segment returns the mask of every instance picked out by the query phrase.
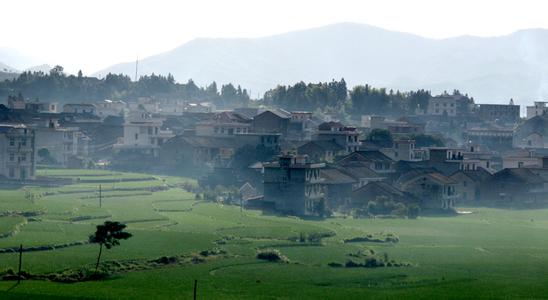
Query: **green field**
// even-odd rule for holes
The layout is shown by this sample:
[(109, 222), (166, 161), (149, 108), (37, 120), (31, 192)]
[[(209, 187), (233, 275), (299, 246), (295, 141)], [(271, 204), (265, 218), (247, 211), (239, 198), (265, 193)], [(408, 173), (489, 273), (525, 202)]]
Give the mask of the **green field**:
[[(182, 189), (180, 185), (192, 179), (105, 171), (77, 170), (40, 170), (41, 175), (80, 179), (74, 184), (51, 188), (33, 187), (0, 191), (0, 248), (29, 247), (67, 244), (86, 241), (97, 225), (108, 219), (126, 223), (133, 237), (119, 246), (104, 252), (103, 265), (115, 264), (134, 267), (119, 270), (106, 280), (71, 283), (61, 283), (44, 280), (26, 280), (17, 285), (12, 281), (0, 281), (0, 299), (57, 298), (63, 297), (137, 299), (167, 298), (172, 299), (191, 299), (193, 281), (198, 279), (198, 299), (306, 299), (403, 299), (539, 299), (548, 298), (548, 210), (504, 210), (481, 208), (461, 208), (473, 213), (451, 217), (421, 217), (417, 219), (357, 219), (340, 217), (323, 220), (309, 220), (265, 214), (255, 211), (240, 212), (239, 207), (195, 200), (194, 195)], [(93, 266), (98, 252), (98, 245), (83, 244), (53, 250), (25, 252), (23, 258), (23, 270), (35, 274), (49, 274)], [(361, 259), (350, 256), (359, 252), (373, 252), (407, 266), (366, 268), (330, 267), (329, 263), (344, 263), (351, 259), (357, 261)], [(367, 235), (382, 236), (391, 233), (399, 237), (399, 243), (380, 243), (368, 242), (344, 243), (343, 240)], [(267, 248), (278, 249), (290, 262), (266, 262), (256, 258), (256, 251)], [(0, 253), (0, 272), (17, 269), (18, 253)], [(179, 264), (156, 264), (150, 262), (162, 257), (179, 257)], [(223, 254), (208, 256), (200, 255), (201, 250), (223, 250)], [(98, 207), (98, 184), (103, 188), (102, 208)], [(325, 235), (320, 241), (298, 241), (316, 235)]]

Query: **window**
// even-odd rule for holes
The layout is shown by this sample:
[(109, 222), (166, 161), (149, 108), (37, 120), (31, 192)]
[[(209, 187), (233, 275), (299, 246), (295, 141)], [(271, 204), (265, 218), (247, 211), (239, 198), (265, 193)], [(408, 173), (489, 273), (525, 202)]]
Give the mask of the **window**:
[(11, 137), (10, 137), (9, 141), (9, 145), (12, 146), (16, 145), (15, 144), (15, 138)]
[(27, 145), (27, 141), (26, 138), (22, 138), (21, 142), (22, 144), (22, 146), (26, 146)]
[(9, 177), (12, 178), (15, 176), (14, 172), (14, 168), (12, 167), (10, 167), (9, 170)]
[(10, 158), (9, 159), (10, 161), (14, 161), (15, 156), (14, 153), (10, 153), (10, 157), (9, 155)]
[(139, 134), (135, 133), (135, 140), (138, 140), (138, 135)]
[(463, 181), (463, 186), (466, 187), (467, 185), (467, 181)]
[(26, 154), (23, 154), (20, 156), (21, 160), (22, 161), (26, 161)]

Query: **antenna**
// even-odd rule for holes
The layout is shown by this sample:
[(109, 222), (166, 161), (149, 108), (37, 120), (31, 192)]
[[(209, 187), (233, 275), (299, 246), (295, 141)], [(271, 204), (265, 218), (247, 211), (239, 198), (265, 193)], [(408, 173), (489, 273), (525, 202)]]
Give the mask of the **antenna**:
[(135, 81), (138, 81), (138, 62), (139, 60), (137, 55), (137, 57), (135, 67)]

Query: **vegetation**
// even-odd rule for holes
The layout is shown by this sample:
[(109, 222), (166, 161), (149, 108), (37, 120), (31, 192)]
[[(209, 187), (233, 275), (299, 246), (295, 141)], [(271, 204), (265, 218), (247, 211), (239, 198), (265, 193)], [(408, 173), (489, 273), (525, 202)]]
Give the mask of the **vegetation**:
[(345, 80), (341, 79), (340, 81), (322, 82), (316, 84), (300, 82), (292, 86), (287, 86), (281, 85), (266, 92), (263, 98), (265, 104), (278, 106), (290, 110), (309, 110), (313, 111), (320, 108), (325, 112), (334, 112), (340, 116), (348, 112), (354, 115), (372, 114), (381, 115), (395, 115), (414, 114), (417, 109), (425, 109), (431, 96), (430, 91), (422, 90), (407, 92), (403, 92), (390, 90), (388, 91), (384, 88), (375, 88), (368, 85), (359, 85), (355, 86), (348, 92)]
[(368, 142), (373, 144), (379, 147), (382, 147), (389, 148), (393, 146), (393, 138), (389, 130), (383, 129), (373, 129), (367, 136), (365, 140)]
[(61, 66), (56, 66), (49, 73), (37, 72), (23, 72), (18, 77), (0, 82), (0, 98), (17, 95), (32, 99), (39, 99), (45, 101), (59, 101), (63, 103), (71, 102), (96, 101), (106, 99), (125, 100), (146, 97), (162, 99), (181, 99), (199, 101), (211, 101), (222, 107), (247, 105), (250, 99), (249, 95), (246, 89), (230, 84), (222, 85), (219, 91), (215, 82), (204, 88), (197, 86), (191, 79), (184, 83), (177, 83), (171, 74), (166, 76), (153, 74), (140, 77), (138, 81), (132, 81), (130, 77), (125, 75), (108, 74), (102, 79), (84, 76), (80, 71), (77, 75), (66, 75)]
[[(195, 181), (185, 178), (95, 170), (62, 170), (42, 169), (37, 175), (64, 178), (81, 178), (80, 182), (58, 187), (29, 187), (0, 191), (0, 212), (11, 211), (10, 216), (0, 216), (0, 228), (13, 228), (27, 218), (27, 223), (13, 235), (0, 239), (0, 249), (17, 248), (21, 243), (25, 248), (59, 245), (68, 245), (25, 252), (23, 256), (23, 271), (34, 276), (15, 287), (12, 281), (0, 281), (0, 299), (93, 298), (108, 298), (114, 295), (119, 299), (191, 297), (194, 278), (199, 280), (198, 289), (210, 298), (237, 299), (276, 298), (323, 299), (327, 298), (408, 299), (497, 299), (543, 299), (548, 291), (545, 280), (548, 276), (547, 209), (527, 210), (509, 210), (478, 208), (468, 209), (474, 212), (453, 217), (423, 216), (417, 219), (350, 218), (338, 217), (305, 220), (262, 213), (220, 203), (195, 199), (195, 194), (181, 187), (194, 187)], [(89, 233), (108, 220), (116, 220), (125, 224), (133, 236), (123, 242), (123, 247), (113, 247), (101, 261), (98, 273), (111, 279), (93, 278), (98, 245), (87, 243)], [(18, 268), (18, 252), (0, 253), (0, 278)], [(276, 249), (292, 263), (267, 263), (257, 258), (257, 249)], [(400, 241), (383, 243), (367, 241), (343, 242), (351, 239), (368, 237), (383, 239), (390, 232)], [(98, 206), (97, 184), (93, 179), (104, 179), (103, 187), (111, 197), (104, 199), (102, 207)], [(366, 256), (374, 256), (376, 262), (395, 262), (399, 267), (366, 267)], [(150, 187), (165, 185), (167, 189), (150, 192)], [(348, 260), (363, 266), (344, 268)], [(80, 216), (95, 217), (78, 221), (70, 220)], [(136, 192), (149, 191), (147, 195), (132, 196)], [(138, 181), (118, 181), (131, 178)]]
[(131, 238), (132, 234), (124, 231), (126, 225), (118, 222), (106, 221), (101, 225), (97, 225), (97, 229), (95, 233), (89, 237), (89, 242), (99, 244), (99, 251), (95, 268), (96, 272), (99, 266), (99, 265), (103, 247), (104, 246), (109, 249), (120, 244), (119, 240)]

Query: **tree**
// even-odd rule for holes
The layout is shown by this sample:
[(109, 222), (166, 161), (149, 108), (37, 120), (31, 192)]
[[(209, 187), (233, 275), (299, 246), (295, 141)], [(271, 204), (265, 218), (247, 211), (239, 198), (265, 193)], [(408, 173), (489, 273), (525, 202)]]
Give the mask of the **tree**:
[(388, 130), (382, 129), (373, 129), (368, 135), (365, 140), (368, 141), (380, 147), (386, 147), (384, 148), (392, 147), (393, 145), (393, 139), (391, 134)]
[(100, 246), (99, 252), (96, 264), (95, 271), (97, 271), (99, 265), (103, 247), (104, 246), (108, 249), (120, 244), (119, 240), (131, 238), (132, 234), (124, 231), (126, 225), (118, 222), (112, 221), (105, 221), (103, 225), (98, 225), (95, 233), (89, 237), (89, 242), (99, 244)]
[(44, 148), (40, 148), (37, 153), (39, 157), (43, 163), (54, 164), (56, 163), (55, 159), (52, 156), (49, 150), (50, 149)]

